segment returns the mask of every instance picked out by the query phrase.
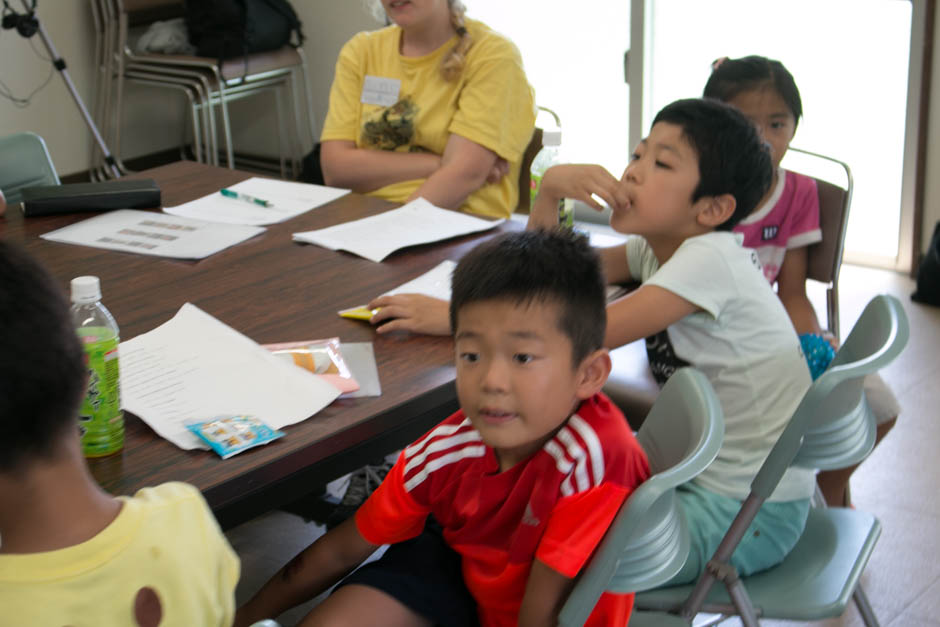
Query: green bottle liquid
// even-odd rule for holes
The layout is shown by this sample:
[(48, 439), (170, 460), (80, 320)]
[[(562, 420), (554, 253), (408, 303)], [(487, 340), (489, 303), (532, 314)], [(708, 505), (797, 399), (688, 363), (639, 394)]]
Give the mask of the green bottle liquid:
[(102, 303), (99, 278), (91, 276), (83, 276), (72, 279), (71, 286), (72, 305), (71, 311), (76, 330), (85, 351), (89, 377), (86, 395), (82, 402), (79, 414), (79, 424), (83, 454), (87, 457), (102, 457), (122, 451), (124, 443), (124, 422), (120, 399), (118, 350), (119, 342), (119, 329), (112, 315)]

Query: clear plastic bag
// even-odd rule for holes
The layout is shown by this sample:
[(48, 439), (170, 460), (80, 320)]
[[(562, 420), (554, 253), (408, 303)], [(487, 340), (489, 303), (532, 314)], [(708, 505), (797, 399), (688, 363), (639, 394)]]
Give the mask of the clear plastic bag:
[(325, 339), (262, 345), (274, 354), (310, 371), (326, 380), (343, 393), (359, 390), (359, 384), (353, 377), (341, 354), (339, 338), (334, 338)]

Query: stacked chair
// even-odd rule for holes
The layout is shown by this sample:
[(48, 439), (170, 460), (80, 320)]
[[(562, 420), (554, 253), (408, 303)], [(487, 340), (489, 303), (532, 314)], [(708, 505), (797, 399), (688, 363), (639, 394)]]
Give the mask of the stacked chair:
[[(265, 92), (273, 94), (277, 116), (280, 176), (284, 179), (299, 174), (302, 159), (314, 143), (310, 90), (303, 51), (288, 45), (278, 50), (222, 60), (195, 56), (160, 54), (138, 54), (132, 50), (129, 33), (132, 28), (142, 28), (154, 21), (184, 16), (184, 0), (90, 0), (96, 35), (96, 83), (94, 103), (94, 117), (122, 172), (128, 171), (120, 157), (122, 120), (133, 115), (133, 111), (125, 111), (124, 96), (127, 82), (172, 89), (184, 97), (192, 141), (187, 140), (187, 128), (183, 129), (183, 145), (191, 144), (194, 157), (200, 162), (219, 166), (221, 153), (228, 168), (236, 166), (228, 104), (235, 100)], [(103, 156), (97, 147), (92, 147), (91, 161), (96, 178), (106, 178)], [(239, 159), (240, 164), (262, 166)]]
[(876, 424), (863, 392), (863, 378), (887, 365), (899, 355), (909, 339), (908, 321), (899, 301), (892, 296), (880, 295), (871, 300), (837, 353), (830, 367), (813, 383), (752, 483), (751, 492), (696, 585), (664, 588), (637, 594), (637, 607), (672, 612), (689, 624), (699, 610), (739, 616), (745, 626), (759, 625), (758, 617), (797, 621), (818, 620), (841, 615), (853, 597), (867, 627), (879, 624), (858, 582), (882, 529), (878, 520), (870, 514), (850, 508), (828, 508), (816, 498), (802, 535), (792, 552), (777, 566), (747, 577), (739, 577), (728, 561), (765, 499), (772, 493), (786, 469), (792, 465), (823, 470), (848, 467), (863, 460), (874, 447)]

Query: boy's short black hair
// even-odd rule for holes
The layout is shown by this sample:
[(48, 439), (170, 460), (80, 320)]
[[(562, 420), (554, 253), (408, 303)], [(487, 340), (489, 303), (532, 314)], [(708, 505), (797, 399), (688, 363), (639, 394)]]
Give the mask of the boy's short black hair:
[(52, 276), (24, 250), (9, 242), (0, 241), (0, 472), (14, 471), (27, 462), (50, 455), (69, 428), (78, 436), (77, 410), (85, 388), (86, 375), (83, 350), (72, 324), (69, 307), (63, 291)]
[(732, 106), (712, 99), (684, 99), (673, 102), (660, 110), (653, 121), (653, 125), (662, 122), (676, 125), (682, 129), (682, 135), (697, 154), (700, 180), (693, 194), (692, 202), (704, 197), (731, 193), (736, 201), (735, 212), (727, 221), (716, 227), (716, 230), (730, 230), (753, 210), (769, 188), (772, 180), (773, 167), (769, 148), (762, 140), (757, 129), (745, 116)]
[(517, 304), (542, 303), (557, 303), (562, 309), (558, 328), (572, 340), (573, 364), (579, 364), (588, 354), (602, 346), (606, 329), (606, 309), (605, 282), (598, 258), (585, 236), (565, 229), (516, 232), (499, 235), (477, 246), (460, 260), (453, 274), (450, 307), (451, 331), (457, 332), (457, 318), (461, 308), (472, 303), (488, 300), (508, 300)]
[(726, 103), (742, 93), (765, 88), (773, 88), (790, 110), (794, 118), (795, 129), (801, 119), (803, 111), (801, 97), (793, 76), (780, 61), (757, 55), (752, 55), (736, 59), (723, 59), (715, 62), (713, 71), (704, 88), (703, 97), (718, 99)]

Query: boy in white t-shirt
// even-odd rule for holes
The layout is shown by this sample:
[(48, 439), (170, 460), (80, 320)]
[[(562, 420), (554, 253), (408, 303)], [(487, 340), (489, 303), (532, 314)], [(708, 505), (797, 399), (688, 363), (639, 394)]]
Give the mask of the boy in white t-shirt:
[[(704, 568), (748, 493), (749, 484), (812, 382), (795, 332), (784, 308), (764, 277), (755, 251), (741, 247), (741, 236), (730, 231), (738, 221), (750, 213), (771, 184), (771, 158), (755, 127), (741, 113), (718, 101), (691, 99), (673, 102), (658, 113), (648, 137), (641, 141), (620, 180), (598, 165), (562, 165), (547, 170), (529, 221), (529, 228), (551, 228), (558, 224), (558, 199), (574, 197), (600, 210), (599, 197), (612, 208), (611, 226), (619, 232), (639, 235), (623, 245), (600, 250), (608, 282), (642, 281), (640, 288), (609, 305), (606, 345), (613, 348), (646, 337), (651, 368), (661, 383), (683, 364), (703, 370), (715, 389), (725, 414), (725, 439), (715, 461), (679, 494), (689, 522), (693, 545), (688, 562), (672, 583), (692, 582)], [(802, 532), (814, 486), (813, 472), (790, 468), (763, 508), (731, 560), (742, 576), (776, 565), (792, 549)]]

